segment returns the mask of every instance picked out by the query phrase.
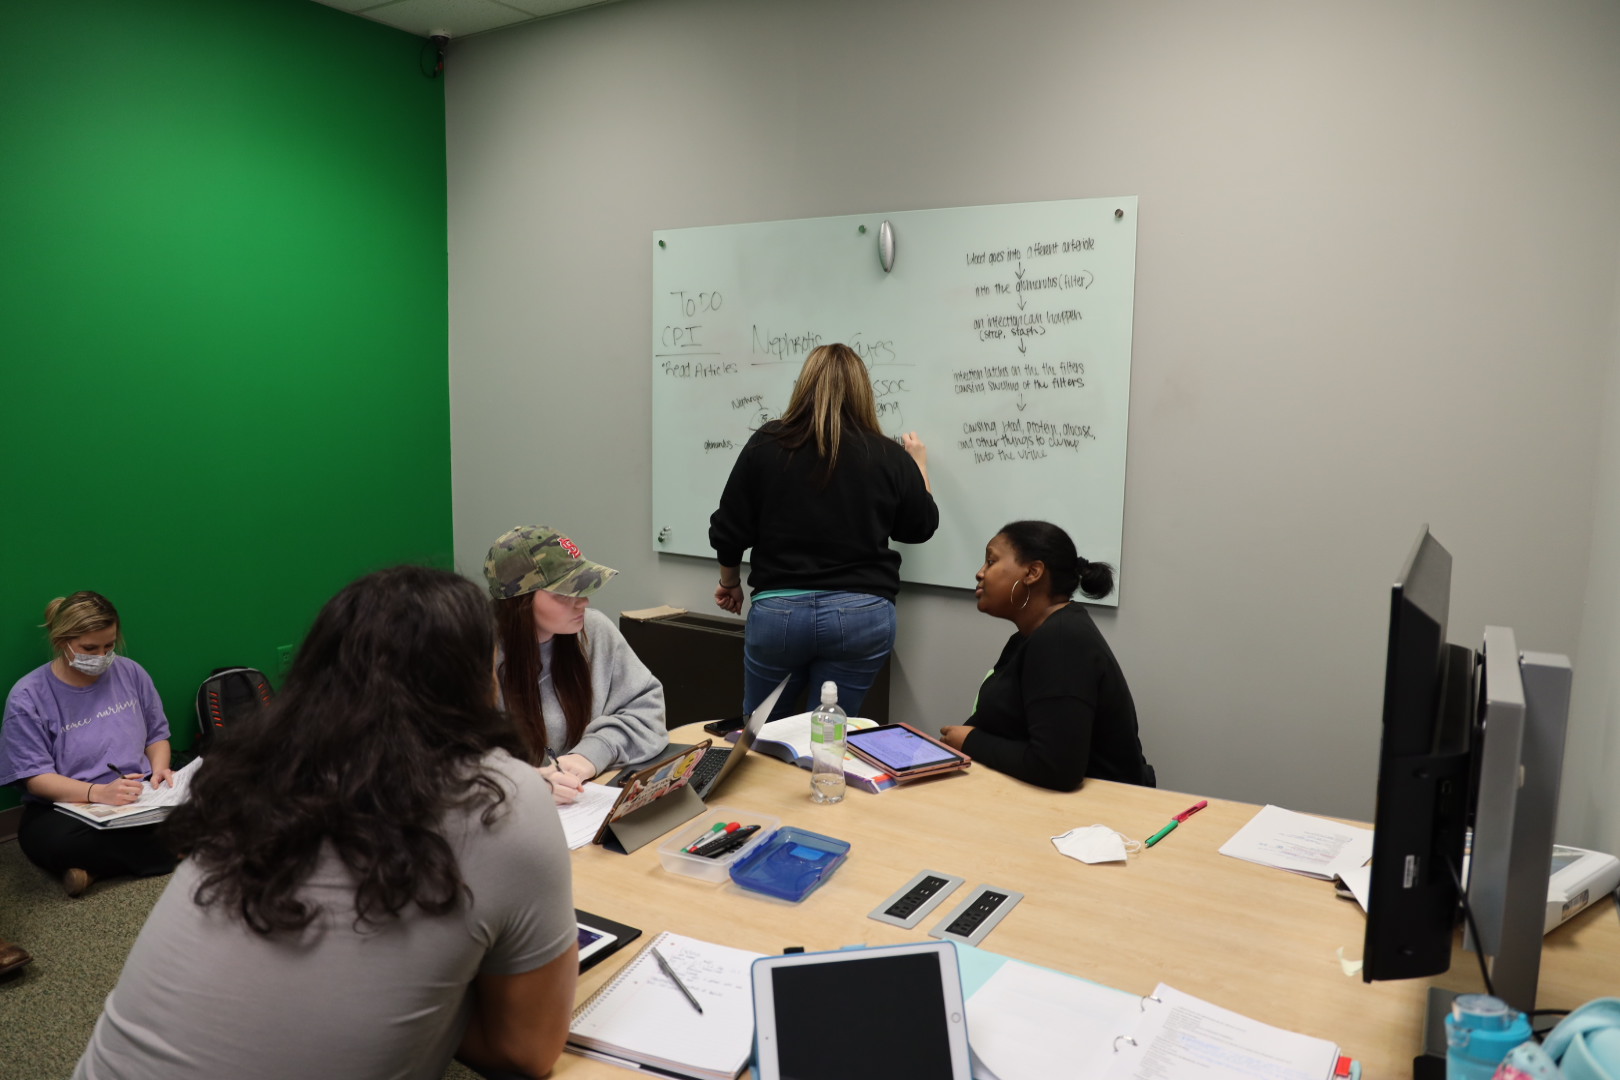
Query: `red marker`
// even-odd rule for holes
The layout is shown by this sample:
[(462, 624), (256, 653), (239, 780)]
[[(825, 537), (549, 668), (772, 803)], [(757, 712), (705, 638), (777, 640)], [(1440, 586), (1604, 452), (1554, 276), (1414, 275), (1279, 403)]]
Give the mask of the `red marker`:
[(1191, 816), (1208, 805), (1207, 800), (1200, 800), (1199, 802), (1181, 813), (1175, 816), (1175, 820), (1179, 822), (1184, 822)]

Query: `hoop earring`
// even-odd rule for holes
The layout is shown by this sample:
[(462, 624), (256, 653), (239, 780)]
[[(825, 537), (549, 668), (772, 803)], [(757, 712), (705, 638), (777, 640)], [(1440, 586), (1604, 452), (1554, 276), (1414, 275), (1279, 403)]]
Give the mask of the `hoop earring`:
[(1020, 579), (1014, 582), (1009, 595), (1009, 603), (1011, 603), (1016, 594), (1016, 588), (1018, 584), (1025, 584), (1026, 590), (1026, 595), (1023, 604), (1018, 606), (1018, 610), (1022, 611), (1026, 608), (1029, 600), (1030, 592), (1029, 585)]

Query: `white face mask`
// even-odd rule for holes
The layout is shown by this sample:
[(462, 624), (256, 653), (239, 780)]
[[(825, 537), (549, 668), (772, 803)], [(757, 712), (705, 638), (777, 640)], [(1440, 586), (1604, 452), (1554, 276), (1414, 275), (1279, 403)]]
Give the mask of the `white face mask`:
[(115, 650), (109, 650), (106, 654), (96, 655), (78, 654), (69, 646), (67, 660), (70, 667), (82, 673), (92, 676), (99, 676), (105, 673), (113, 664), (115, 656)]

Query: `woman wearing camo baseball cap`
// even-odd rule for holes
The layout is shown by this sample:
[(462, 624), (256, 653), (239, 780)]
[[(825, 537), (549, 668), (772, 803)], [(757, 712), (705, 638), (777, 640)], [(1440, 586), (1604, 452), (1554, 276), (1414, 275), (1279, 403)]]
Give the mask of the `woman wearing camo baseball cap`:
[(485, 563), (486, 580), (495, 605), (499, 646), (498, 683), (506, 710), (513, 717), (529, 753), (529, 759), (551, 783), (557, 803), (573, 802), (585, 781), (611, 767), (648, 758), (667, 746), (663, 687), (632, 650), (609, 618), (589, 607), (589, 596), (618, 572), (585, 558), (574, 541), (548, 526), (523, 526), (507, 531), (492, 545)]

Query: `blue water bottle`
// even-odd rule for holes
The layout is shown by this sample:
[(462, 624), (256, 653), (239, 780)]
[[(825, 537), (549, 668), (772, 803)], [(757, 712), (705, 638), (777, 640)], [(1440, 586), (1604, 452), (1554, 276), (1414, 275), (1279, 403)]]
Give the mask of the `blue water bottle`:
[(1447, 1044), (1447, 1080), (1489, 1080), (1509, 1052), (1532, 1037), (1528, 1018), (1495, 997), (1482, 994), (1463, 994), (1455, 999), (1445, 1021)]

